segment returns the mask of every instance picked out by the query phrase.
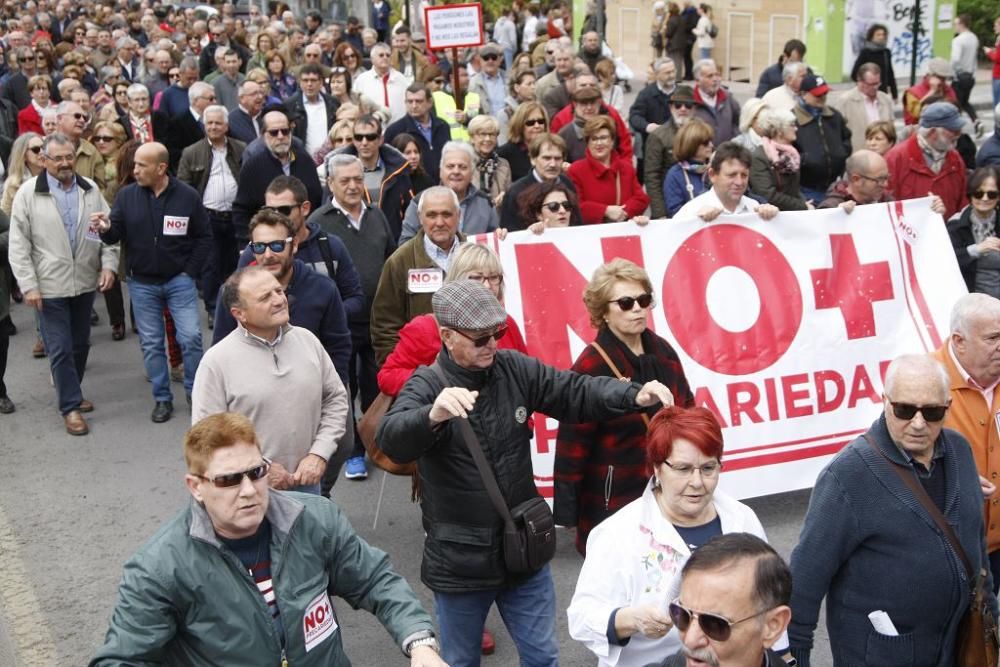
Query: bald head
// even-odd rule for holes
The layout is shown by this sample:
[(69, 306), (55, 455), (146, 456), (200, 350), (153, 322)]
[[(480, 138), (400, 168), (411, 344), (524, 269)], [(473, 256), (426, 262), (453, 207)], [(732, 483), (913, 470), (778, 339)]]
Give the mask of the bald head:
[(943, 366), (931, 356), (923, 354), (906, 354), (898, 357), (891, 362), (886, 372), (884, 386), (886, 395), (898, 400), (897, 395), (911, 388), (922, 387), (935, 396), (938, 404), (947, 402), (949, 391), (949, 378)]
[(872, 150), (862, 149), (852, 154), (848, 159), (845, 166), (848, 178), (848, 189), (855, 202), (859, 204), (870, 204), (882, 201), (885, 194), (885, 189), (889, 179), (889, 171), (888, 166), (884, 158)]
[(845, 167), (847, 174), (856, 174), (867, 175), (873, 171), (880, 170), (887, 165), (883, 157), (874, 151), (866, 149), (862, 149), (855, 152), (847, 159)]
[(169, 157), (167, 149), (163, 144), (156, 142), (142, 144), (136, 151), (134, 161), (134, 174), (138, 185), (152, 189), (158, 193), (165, 189), (169, 179), (167, 172)]

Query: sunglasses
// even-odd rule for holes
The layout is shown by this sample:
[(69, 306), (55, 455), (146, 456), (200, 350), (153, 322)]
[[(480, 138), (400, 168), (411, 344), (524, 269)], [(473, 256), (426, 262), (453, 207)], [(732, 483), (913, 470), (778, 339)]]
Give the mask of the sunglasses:
[(491, 338), (498, 341), (504, 337), (508, 330), (507, 326), (503, 326), (493, 333), (475, 338), (457, 329), (452, 329), (456, 332), (473, 343), (474, 347), (481, 348), (488, 344)]
[(71, 114), (74, 119), (77, 120), (87, 120), (88, 118), (87, 114), (77, 112), (79, 113), (75, 113)]
[(481, 55), (481, 59), (483, 60), (490, 61), (498, 60), (500, 55), (496, 54), (484, 54), (486, 55)]
[(43, 149), (41, 145), (36, 145), (38, 146), (32, 146), (28, 147), (28, 150), (32, 152), (32, 153), (39, 154), (41, 153)]
[(292, 242), (292, 237), (289, 237), (283, 240), (278, 240), (267, 242), (251, 242), (248, 244), (254, 255), (263, 255), (268, 248), (274, 253), (281, 253), (285, 251), (287, 245)]
[(653, 298), (652, 294), (646, 293), (635, 297), (627, 296), (614, 300), (608, 302), (611, 303), (616, 303), (622, 311), (629, 311), (633, 310), (635, 304), (638, 303), (641, 309), (646, 309), (651, 305)]
[(261, 464), (247, 470), (239, 472), (222, 474), (212, 477), (191, 473), (196, 477), (209, 481), (215, 486), (219, 488), (229, 488), (237, 486), (241, 484), (245, 475), (251, 482), (257, 481), (267, 476), (271, 463), (268, 459), (264, 458)]
[(355, 141), (361, 142), (366, 141), (370, 142), (374, 142), (381, 136), (377, 133), (354, 133), (353, 137)]
[(545, 119), (529, 119), (524, 122), (526, 127), (543, 126), (547, 123)]
[(330, 69), (330, 73), (333, 74), (343, 74), (347, 73), (347, 69), (343, 67), (334, 67)]
[(894, 416), (899, 419), (908, 421), (914, 418), (918, 412), (922, 415), (924, 420), (928, 422), (938, 422), (943, 420), (950, 405), (929, 405), (921, 406), (905, 403), (898, 403), (888, 399), (893, 411)]
[(295, 204), (293, 205), (269, 206), (263, 208), (262, 210), (266, 210), (276, 212), (286, 217), (290, 216), (293, 211), (301, 207), (301, 204)]
[(732, 627), (766, 613), (769, 610), (763, 610), (745, 618), (735, 621), (731, 621), (719, 615), (699, 612), (685, 608), (676, 601), (669, 604), (668, 611), (674, 624), (680, 632), (686, 632), (690, 626), (692, 619), (696, 618), (702, 631), (709, 639), (719, 642), (727, 641), (731, 635)]
[(272, 137), (284, 136), (288, 136), (292, 133), (290, 128), (274, 128), (267, 130), (267, 134)]
[(111, 136), (103, 135), (95, 135), (92, 139), (93, 141), (98, 143), (111, 142), (115, 141), (115, 137)]
[(977, 190), (973, 194), (973, 198), (978, 199), (982, 199), (997, 200), (1000, 196), (1000, 192), (996, 191)]
[(671, 102), (671, 105), (676, 108), (693, 109), (694, 105), (693, 103), (685, 102)]
[(557, 213), (560, 208), (568, 212), (571, 211), (571, 204), (567, 201), (557, 201), (553, 202), (549, 202), (542, 205), (547, 210), (552, 213)]
[(444, 79), (442, 78), (436, 78), (432, 81), (437, 85), (443, 85), (444, 83)]

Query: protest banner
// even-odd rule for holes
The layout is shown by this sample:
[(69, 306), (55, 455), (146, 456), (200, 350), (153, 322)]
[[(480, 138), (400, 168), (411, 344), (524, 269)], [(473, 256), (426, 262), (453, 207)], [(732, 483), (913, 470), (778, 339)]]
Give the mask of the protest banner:
[[(505, 270), (505, 307), (522, 328), (529, 353), (558, 368), (568, 368), (594, 335), (581, 295), (595, 267), (619, 256), (645, 267), (653, 283), (656, 300), (650, 316), (650, 328), (670, 342), (680, 356), (697, 404), (712, 409), (722, 423), (725, 446), (722, 488), (740, 499), (811, 487), (819, 471), (840, 448), (866, 430), (882, 409), (882, 379), (888, 363), (901, 353), (930, 352), (948, 340), (950, 308), (965, 289), (942, 218), (929, 210), (930, 198), (857, 207), (850, 216), (839, 209), (783, 213), (768, 223), (755, 215), (723, 216), (709, 224), (699, 221), (654, 221), (642, 228), (631, 222), (509, 234), (506, 241), (477, 237), (497, 249)], [(536, 482), (543, 495), (550, 498), (558, 423), (536, 415), (533, 460)]]

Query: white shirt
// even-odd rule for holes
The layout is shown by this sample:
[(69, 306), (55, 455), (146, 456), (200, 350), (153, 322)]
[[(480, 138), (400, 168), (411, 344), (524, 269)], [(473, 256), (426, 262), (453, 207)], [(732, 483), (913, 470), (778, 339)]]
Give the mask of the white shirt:
[(351, 215), (347, 208), (341, 205), (333, 195), (331, 195), (331, 205), (341, 211), (348, 220), (350, 224), (356, 231), (360, 231), (362, 219), (367, 208), (366, 204), (362, 201), (359, 215), (356, 219)]
[(320, 150), (327, 138), (327, 117), (326, 106), (321, 96), (317, 96), (317, 102), (311, 102), (303, 95), (303, 103), (307, 118), (305, 145), (307, 153), (311, 156)]
[[(369, 98), (379, 104), (388, 108), (391, 114), (390, 123), (400, 119), (406, 115), (405, 98), (405, 90), (409, 85), (409, 81), (402, 73), (397, 70), (390, 68), (388, 81), (383, 84), (383, 78), (373, 68), (359, 75), (353, 84), (353, 90), (361, 95)], [(385, 102), (388, 96), (388, 103)]]
[(756, 211), (759, 205), (756, 201), (744, 195), (734, 210), (728, 210), (721, 202), (713, 187), (686, 203), (672, 219), (676, 220), (696, 218), (699, 211), (706, 208), (721, 208), (724, 214), (740, 214)]
[(236, 196), (237, 190), (237, 183), (226, 162), (227, 145), (220, 148), (212, 147), (212, 162), (210, 167), (209, 176), (203, 196), (203, 204), (206, 209), (218, 211), (232, 211), (232, 203)]

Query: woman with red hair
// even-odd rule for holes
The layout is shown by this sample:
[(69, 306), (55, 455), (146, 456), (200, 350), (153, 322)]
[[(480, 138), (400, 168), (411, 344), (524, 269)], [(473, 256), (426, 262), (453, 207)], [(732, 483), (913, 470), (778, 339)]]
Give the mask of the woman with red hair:
[(600, 666), (629, 667), (656, 663), (680, 649), (681, 639), (671, 624), (665, 608), (678, 595), (680, 571), (692, 551), (719, 534), (744, 531), (766, 539), (762, 525), (750, 507), (717, 490), (722, 463), (723, 443), (720, 425), (710, 410), (700, 407), (665, 406), (650, 421), (645, 451), (650, 478), (643, 495), (594, 528), (588, 537), (586, 557), (568, 613), (570, 635), (598, 655)]

